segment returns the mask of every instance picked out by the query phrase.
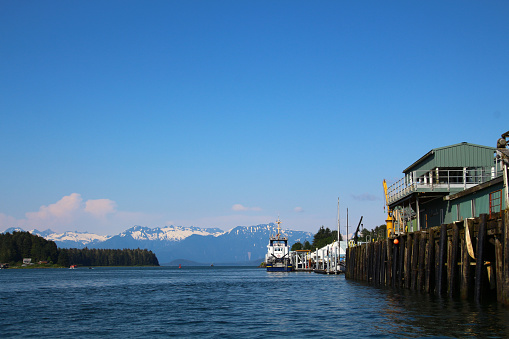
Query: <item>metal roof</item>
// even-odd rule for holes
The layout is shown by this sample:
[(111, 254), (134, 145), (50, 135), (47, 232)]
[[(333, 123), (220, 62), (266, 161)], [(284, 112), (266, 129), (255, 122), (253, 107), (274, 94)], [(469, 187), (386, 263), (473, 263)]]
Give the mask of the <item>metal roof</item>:
[(461, 143), (437, 148), (431, 150), (403, 171), (403, 173), (407, 173), (413, 170), (430, 170), (437, 167), (443, 168), (446, 167), (487, 167), (493, 165), (494, 155), (496, 148), (492, 147), (473, 144), (465, 142)]

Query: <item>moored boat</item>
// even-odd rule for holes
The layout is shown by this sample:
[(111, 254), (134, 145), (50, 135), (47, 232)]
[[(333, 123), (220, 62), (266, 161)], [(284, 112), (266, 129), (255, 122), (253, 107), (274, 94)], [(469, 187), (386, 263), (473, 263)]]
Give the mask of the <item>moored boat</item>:
[(268, 248), (267, 253), (265, 257), (265, 261), (267, 272), (290, 272), (293, 268), (290, 257), (290, 248), (288, 245), (288, 238), (283, 236), (282, 237), (280, 225), (281, 223), (278, 216), (277, 225), (277, 234), (274, 236), (270, 236)]

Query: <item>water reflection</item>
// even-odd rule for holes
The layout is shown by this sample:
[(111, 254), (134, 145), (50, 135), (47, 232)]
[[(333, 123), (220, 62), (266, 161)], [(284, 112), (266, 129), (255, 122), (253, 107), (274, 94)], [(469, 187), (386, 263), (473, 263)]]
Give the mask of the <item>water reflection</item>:
[[(294, 337), (299, 338), (352, 337), (509, 337), (508, 327), (509, 311), (495, 304), (480, 305), (460, 300), (452, 300), (409, 291), (380, 288), (345, 280), (344, 276), (329, 276), (311, 273), (267, 273), (263, 270), (242, 268), (161, 268), (154, 269), (117, 269), (34, 271), (8, 270), (0, 275), (0, 284), (3, 290), (0, 300), (0, 337), (17, 336), (22, 333), (26, 336), (53, 337), (57, 330), (60, 337), (169, 337), (226, 337), (233, 338)], [(21, 322), (20, 314), (35, 321)]]
[(480, 304), (465, 300), (453, 299), (446, 297), (442, 298), (431, 295), (403, 290), (380, 289), (371, 287), (386, 298), (386, 307), (379, 312), (387, 323), (392, 324), (391, 332), (395, 334), (401, 333), (412, 334), (416, 336), (457, 337), (476, 337), (509, 338), (509, 310), (495, 303)]

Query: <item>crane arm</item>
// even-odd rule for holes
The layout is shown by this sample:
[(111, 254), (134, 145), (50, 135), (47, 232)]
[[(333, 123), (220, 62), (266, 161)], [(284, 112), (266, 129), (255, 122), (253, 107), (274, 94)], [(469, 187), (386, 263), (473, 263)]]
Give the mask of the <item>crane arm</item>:
[(384, 178), (383, 183), (383, 185), (385, 197), (386, 204), (387, 206), (389, 205), (388, 198), (388, 192), (387, 194), (388, 190), (386, 181)]
[(387, 232), (387, 237), (390, 237), (393, 233), (393, 222), (392, 211), (390, 207), (389, 208), (388, 194), (388, 190), (386, 181), (384, 178), (383, 183), (384, 191), (387, 208), (387, 213), (388, 213), (386, 222)]
[(360, 228), (363, 217), (362, 215), (361, 217), (356, 230), (354, 236), (354, 240), (355, 244), (357, 244), (358, 236), (359, 228)]

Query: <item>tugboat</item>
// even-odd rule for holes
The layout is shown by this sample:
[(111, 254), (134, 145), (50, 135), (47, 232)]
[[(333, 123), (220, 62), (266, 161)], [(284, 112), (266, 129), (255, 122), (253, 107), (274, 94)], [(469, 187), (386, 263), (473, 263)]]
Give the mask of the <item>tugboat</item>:
[(265, 257), (265, 261), (267, 272), (289, 272), (293, 270), (292, 264), (290, 258), (290, 248), (288, 245), (288, 238), (282, 236), (280, 226), (281, 222), (278, 216), (277, 225), (277, 236), (271, 236), (269, 240), (268, 250)]

